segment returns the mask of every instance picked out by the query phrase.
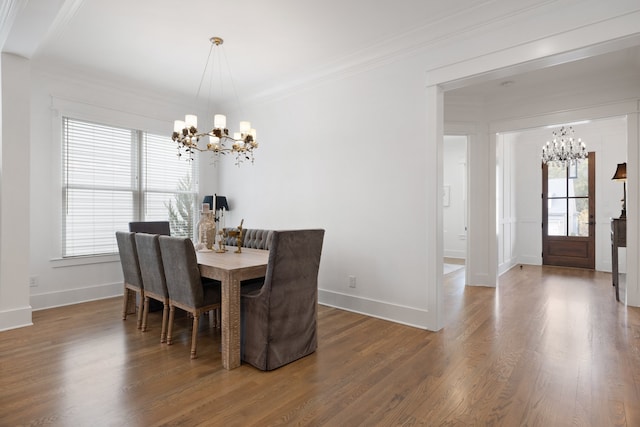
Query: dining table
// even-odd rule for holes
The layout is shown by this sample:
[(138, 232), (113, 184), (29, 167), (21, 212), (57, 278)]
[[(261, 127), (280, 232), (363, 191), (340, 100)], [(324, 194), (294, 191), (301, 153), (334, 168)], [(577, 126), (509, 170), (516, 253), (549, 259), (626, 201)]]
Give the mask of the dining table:
[(239, 367), (241, 363), (240, 343), (241, 329), (240, 297), (241, 291), (241, 281), (263, 277), (266, 275), (269, 251), (260, 249), (242, 248), (239, 254), (237, 248), (229, 246), (225, 252), (207, 251), (197, 251), (196, 254), (201, 276), (207, 278), (214, 279), (221, 282), (221, 352), (222, 364), (225, 369), (230, 370)]

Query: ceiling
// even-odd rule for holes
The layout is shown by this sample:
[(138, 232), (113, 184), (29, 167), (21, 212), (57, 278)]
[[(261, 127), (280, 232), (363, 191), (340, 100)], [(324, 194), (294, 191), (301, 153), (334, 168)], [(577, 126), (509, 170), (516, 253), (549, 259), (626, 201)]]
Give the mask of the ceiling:
[[(232, 76), (237, 95), (228, 86), (223, 96), (244, 97), (276, 90), (330, 73), (344, 64), (352, 64), (408, 48), (407, 44), (436, 39), (457, 30), (453, 22), (464, 21), (459, 17), (496, 1), (488, 0), (374, 0), (326, 0), (319, 2), (296, 0), (188, 0), (30, 0), (19, 2), (19, 11), (2, 49), (31, 58), (34, 64), (61, 70), (71, 76), (84, 75), (148, 87), (152, 90), (195, 96), (206, 62), (212, 36), (219, 36), (225, 39), (221, 75)], [(487, 97), (498, 90), (534, 87), (550, 80), (566, 79), (578, 73), (600, 75), (622, 68), (640, 70), (640, 56), (637, 47), (575, 62), (537, 71), (457, 89), (455, 94)], [(516, 7), (513, 2), (504, 2), (505, 13), (513, 13)], [(521, 2), (521, 9), (536, 0)], [(478, 25), (467, 19), (467, 25)]]
[(3, 50), (16, 53), (48, 66), (63, 68), (69, 72), (127, 81), (185, 94), (195, 94), (205, 66), (212, 36), (222, 37), (225, 41), (223, 47), (235, 85), (241, 92), (261, 92), (328, 71), (342, 64), (364, 59), (396, 47), (390, 45), (396, 38), (417, 32), (430, 33), (430, 28), (471, 8), (485, 4), (489, 0), (404, 0), (400, 2), (393, 0), (329, 0), (317, 1), (285, 0), (187, 0), (29, 0), (21, 11)]

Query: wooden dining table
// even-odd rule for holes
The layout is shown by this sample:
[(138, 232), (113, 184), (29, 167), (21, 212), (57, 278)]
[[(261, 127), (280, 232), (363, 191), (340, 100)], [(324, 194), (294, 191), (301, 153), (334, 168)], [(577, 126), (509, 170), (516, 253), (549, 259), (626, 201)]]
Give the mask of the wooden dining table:
[(240, 354), (240, 281), (264, 277), (266, 274), (269, 252), (265, 250), (242, 248), (241, 253), (236, 253), (236, 247), (227, 247), (227, 251), (222, 254), (214, 251), (206, 252), (196, 252), (201, 276), (221, 281), (221, 309), (222, 363), (224, 368), (229, 370), (239, 367), (241, 363)]

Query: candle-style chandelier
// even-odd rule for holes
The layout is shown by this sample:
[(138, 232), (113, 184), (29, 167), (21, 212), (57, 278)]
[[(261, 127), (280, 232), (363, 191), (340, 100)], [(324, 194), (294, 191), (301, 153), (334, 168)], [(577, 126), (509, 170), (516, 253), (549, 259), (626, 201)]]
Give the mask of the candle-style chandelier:
[(566, 127), (562, 126), (559, 131), (552, 131), (553, 138), (552, 141), (548, 141), (543, 145), (541, 159), (543, 164), (551, 163), (560, 167), (566, 167), (570, 165), (576, 164), (578, 160), (585, 159), (589, 156), (585, 144), (579, 137), (577, 140), (573, 137), (574, 131), (571, 126)]
[[(193, 160), (195, 152), (211, 151), (217, 159), (218, 155), (234, 154), (238, 167), (245, 159), (254, 162), (254, 151), (258, 146), (255, 129), (251, 128), (250, 121), (240, 121), (239, 132), (234, 132), (231, 137), (226, 125), (226, 116), (221, 114), (215, 114), (213, 129), (203, 132), (199, 132), (197, 124), (197, 116), (193, 114), (186, 114), (184, 120), (175, 120), (172, 140), (178, 144), (178, 157), (183, 157), (183, 151), (189, 160)], [(200, 92), (214, 48), (220, 47), (223, 43), (223, 39), (219, 37), (210, 37), (211, 46), (196, 98)], [(208, 136), (208, 143), (203, 147), (199, 145), (200, 139)]]

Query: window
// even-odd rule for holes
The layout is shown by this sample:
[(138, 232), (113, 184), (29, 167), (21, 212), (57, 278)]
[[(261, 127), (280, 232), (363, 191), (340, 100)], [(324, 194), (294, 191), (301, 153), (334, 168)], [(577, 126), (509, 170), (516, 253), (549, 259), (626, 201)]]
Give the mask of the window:
[(151, 134), (137, 130), (116, 127), (63, 117), (63, 124), (62, 251), (63, 257), (83, 256), (116, 253), (115, 231), (128, 230), (129, 221), (170, 220), (172, 235), (192, 237), (197, 195), (197, 161), (189, 162), (176, 160), (176, 149), (169, 137)]
[(547, 206), (548, 236), (589, 236), (589, 162), (587, 158), (569, 166), (560, 166), (553, 164), (547, 165)]

